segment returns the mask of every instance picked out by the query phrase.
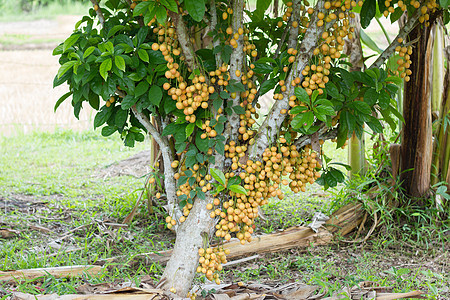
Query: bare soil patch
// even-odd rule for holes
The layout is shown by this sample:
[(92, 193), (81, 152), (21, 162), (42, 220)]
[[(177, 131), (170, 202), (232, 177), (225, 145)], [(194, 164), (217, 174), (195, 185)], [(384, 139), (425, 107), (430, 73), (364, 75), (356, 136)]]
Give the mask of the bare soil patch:
[(152, 170), (150, 166), (151, 162), (151, 153), (150, 149), (145, 151), (142, 151), (124, 160), (115, 163), (102, 169), (98, 170), (97, 175), (103, 178), (119, 176), (131, 176), (139, 178), (148, 174)]
[[(62, 16), (52, 20), (42, 20), (22, 22), (10, 22), (2, 23), (0, 27), (0, 41), (4, 41), (0, 48), (0, 94), (0, 135), (10, 135), (16, 133), (26, 133), (38, 130), (51, 131), (60, 128), (79, 130), (84, 130), (92, 127), (93, 112), (89, 107), (85, 106), (80, 115), (80, 121), (74, 117), (70, 99), (63, 103), (55, 113), (53, 109), (55, 102), (69, 89), (64, 85), (53, 89), (53, 80), (59, 68), (58, 58), (51, 55), (53, 48), (69, 36), (73, 29), (78, 16)], [(9, 37), (13, 38), (13, 44), (4, 43)], [(26, 43), (18, 43), (21, 37)], [(52, 42), (41, 43), (47, 40), (52, 40)]]

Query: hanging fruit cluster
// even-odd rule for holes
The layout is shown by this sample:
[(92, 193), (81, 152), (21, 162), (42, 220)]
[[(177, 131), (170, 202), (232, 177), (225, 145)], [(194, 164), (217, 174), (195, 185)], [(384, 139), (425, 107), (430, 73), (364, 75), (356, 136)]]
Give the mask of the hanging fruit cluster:
[(223, 249), (223, 247), (219, 247), (213, 248), (207, 247), (209, 248), (201, 248), (198, 250), (199, 256), (199, 265), (196, 272), (205, 274), (206, 278), (211, 281), (215, 281), (216, 284), (220, 284), (219, 274), (218, 273), (223, 269), (222, 264), (227, 262), (226, 255), (230, 253), (230, 249)]
[[(408, 45), (409, 46), (398, 46), (394, 49), (400, 57), (397, 61), (398, 67), (396, 73), (395, 71), (395, 75), (399, 76), (405, 80), (407, 83), (410, 79), (410, 76), (413, 72), (409, 69), (412, 62), (410, 56), (412, 53), (412, 46)], [(403, 39), (398, 38), (398, 43), (402, 44), (403, 43)]]
[[(383, 12), (383, 16), (387, 17), (398, 9), (403, 12), (407, 10), (409, 4), (415, 9), (420, 9), (421, 16), (419, 18), (419, 23), (423, 23), (427, 26), (429, 25), (428, 21), (430, 17), (430, 13), (435, 12), (439, 5), (435, 0), (428, 0), (422, 3), (416, 0), (406, 1), (401, 0), (397, 2), (390, 0), (386, 0), (384, 4), (386, 8)], [(397, 3), (397, 7), (393, 6)]]

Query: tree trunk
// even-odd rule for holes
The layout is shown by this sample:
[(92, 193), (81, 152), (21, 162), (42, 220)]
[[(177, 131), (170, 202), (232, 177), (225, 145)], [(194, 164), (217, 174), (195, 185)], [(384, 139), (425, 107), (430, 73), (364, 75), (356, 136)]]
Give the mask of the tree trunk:
[[(199, 256), (198, 249), (203, 247), (203, 236), (209, 236), (211, 232), (214, 228), (215, 220), (209, 216), (209, 212), (206, 207), (207, 201), (203, 201), (197, 198), (189, 215), (185, 222), (178, 227), (176, 240), (171, 257), (167, 264), (160, 282), (159, 287), (165, 290), (175, 289), (176, 294), (185, 296), (189, 291), (196, 272)], [(206, 199), (211, 203), (212, 199)]]
[(419, 25), (409, 34), (408, 38), (409, 42), (418, 39), (411, 56), (412, 63), (410, 68), (412, 72), (409, 82), (405, 82), (405, 88), (403, 102), (403, 116), (405, 121), (402, 138), (401, 157), (401, 176), (402, 186), (408, 196), (415, 197), (421, 197), (426, 195), (430, 187), (431, 162), (432, 158), (432, 126), (431, 111), (430, 88), (430, 53), (429, 49), (430, 31), (430, 26)]

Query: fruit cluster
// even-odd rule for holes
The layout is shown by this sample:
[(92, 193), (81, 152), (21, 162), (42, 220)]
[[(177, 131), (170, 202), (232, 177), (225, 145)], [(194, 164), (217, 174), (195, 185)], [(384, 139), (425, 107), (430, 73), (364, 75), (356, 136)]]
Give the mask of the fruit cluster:
[[(398, 46), (394, 49), (398, 54), (400, 57), (397, 61), (398, 67), (396, 73), (395, 71), (395, 75), (399, 76), (405, 80), (407, 83), (410, 79), (410, 76), (413, 72), (409, 69), (412, 62), (410, 58), (410, 56), (412, 53), (412, 46), (408, 45), (410, 46)], [(399, 38), (397, 42), (402, 43), (403, 39)]]
[(199, 265), (196, 272), (205, 274), (206, 278), (211, 281), (215, 281), (216, 284), (220, 284), (219, 274), (216, 272), (219, 272), (223, 269), (222, 264), (227, 262), (226, 255), (230, 253), (229, 249), (224, 249), (221, 247), (212, 248), (201, 248), (198, 250), (199, 256)]

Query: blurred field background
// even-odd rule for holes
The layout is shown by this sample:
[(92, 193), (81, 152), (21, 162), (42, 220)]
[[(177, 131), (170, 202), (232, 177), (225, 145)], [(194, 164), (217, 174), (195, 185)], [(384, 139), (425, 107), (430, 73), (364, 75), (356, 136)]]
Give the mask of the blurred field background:
[[(92, 129), (93, 111), (85, 105), (78, 120), (74, 117), (70, 101), (64, 102), (54, 114), (53, 107), (58, 98), (67, 91), (67, 87), (61, 86), (53, 89), (52, 85), (53, 79), (59, 67), (58, 59), (52, 56), (52, 49), (66, 39), (74, 29), (74, 25), (90, 7), (90, 1), (61, 0), (57, 1), (41, 0), (44, 4), (48, 1), (47, 5), (38, 5), (39, 1), (21, 0), (0, 0), (0, 135), (4, 136), (35, 131), (53, 132), (56, 128), (80, 131)], [(366, 31), (381, 49), (387, 45), (386, 39), (377, 23), (373, 22)], [(383, 23), (389, 33), (395, 33), (393, 26), (383, 18)], [(29, 2), (28, 7), (22, 8), (23, 2)]]

